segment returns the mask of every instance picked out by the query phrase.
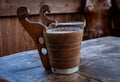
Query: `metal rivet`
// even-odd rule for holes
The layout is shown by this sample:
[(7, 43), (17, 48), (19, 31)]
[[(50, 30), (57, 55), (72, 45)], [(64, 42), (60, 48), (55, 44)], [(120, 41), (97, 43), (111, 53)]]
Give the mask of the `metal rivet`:
[(44, 41), (43, 37), (39, 37), (39, 42), (41, 45), (45, 42)]
[(45, 48), (41, 48), (41, 52), (43, 55), (47, 55), (47, 49)]

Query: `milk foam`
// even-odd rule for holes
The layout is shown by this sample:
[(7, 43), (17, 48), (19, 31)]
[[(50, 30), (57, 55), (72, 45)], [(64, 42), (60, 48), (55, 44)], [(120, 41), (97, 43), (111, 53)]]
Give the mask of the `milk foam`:
[(48, 28), (47, 33), (56, 34), (63, 34), (68, 33), (77, 32), (83, 29), (79, 28), (73, 27), (67, 27), (65, 28), (55, 28), (49, 29)]
[(47, 31), (47, 33), (58, 34), (62, 34), (75, 32), (76, 31)]

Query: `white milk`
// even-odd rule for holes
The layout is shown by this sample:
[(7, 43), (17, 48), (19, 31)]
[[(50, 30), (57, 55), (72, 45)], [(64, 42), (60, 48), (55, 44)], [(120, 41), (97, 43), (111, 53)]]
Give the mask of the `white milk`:
[(47, 31), (47, 33), (58, 34), (62, 34), (75, 32), (76, 31)]
[(55, 28), (49, 29), (48, 28), (47, 33), (54, 34), (62, 34), (75, 32), (82, 30), (81, 28), (71, 27), (64, 28), (60, 27), (62, 28)]

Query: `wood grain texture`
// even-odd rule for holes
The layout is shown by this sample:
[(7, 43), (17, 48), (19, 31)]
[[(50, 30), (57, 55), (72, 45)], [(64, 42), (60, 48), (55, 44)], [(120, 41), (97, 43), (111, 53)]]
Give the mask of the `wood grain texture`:
[[(46, 69), (50, 69), (50, 65), (48, 56), (48, 52), (45, 56), (42, 52), (42, 48), (46, 48), (46, 45), (44, 41), (43, 41), (42, 45), (39, 41), (39, 37), (43, 38), (43, 32), (47, 32), (46, 31), (48, 27), (42, 23), (40, 22), (32, 22), (29, 20), (28, 19), (28, 14), (29, 16), (28, 9), (25, 7), (19, 7), (17, 10), (17, 16), (19, 20), (19, 21), (23, 27), (29, 34), (33, 40), (39, 52), (40, 57), (42, 61), (42, 63), (45, 68)], [(42, 9), (40, 10), (43, 10), (45, 14), (45, 11), (49, 11), (48, 10), (48, 6), (44, 6), (40, 8)], [(50, 22), (52, 23), (53, 22), (49, 20), (50, 21), (48, 22), (48, 20), (47, 20), (44, 21), (48, 23)], [(41, 15), (43, 14), (42, 12)]]
[(49, 69), (48, 71), (44, 70), (44, 69), (41, 63), (37, 50), (28, 51), (19, 53), (13, 54), (9, 56), (3, 57), (0, 58), (0, 67), (1, 71), (0, 72), (0, 76), (1, 76), (11, 82), (119, 82), (120, 80), (120, 59), (119, 61), (120, 55), (120, 38), (116, 37), (105, 37), (103, 38), (94, 39), (90, 40), (87, 40), (82, 43), (81, 52), (81, 59), (80, 70), (77, 72), (70, 75), (59, 75), (52, 73)]
[[(59, 31), (62, 32), (64, 28), (60, 29), (61, 27), (55, 29), (54, 27), (54, 31), (51, 33), (44, 33), (43, 32), (46, 43), (46, 47), (48, 51), (48, 53), (50, 65), (51, 66), (54, 68), (59, 69), (65, 69), (72, 68), (79, 65), (80, 59), (79, 60), (80, 54), (80, 49), (82, 41), (83, 35), (83, 30), (78, 28), (73, 27), (72, 29), (75, 28), (74, 31), (72, 34), (72, 32), (67, 34), (68, 33), (58, 34), (60, 33), (56, 34), (52, 33), (55, 32)], [(69, 32), (69, 31), (73, 31), (74, 30), (67, 30), (71, 27), (65, 27), (68, 28), (66, 29), (65, 30)]]
[(16, 14), (16, 13), (18, 7), (23, 6), (27, 7), (31, 10), (30, 14), (32, 15), (33, 14), (38, 14), (39, 12), (39, 8), (43, 5), (45, 4), (50, 6), (51, 13), (71, 13), (80, 12), (79, 9), (83, 7), (80, 6), (82, 5), (81, 1), (83, 0), (33, 0), (35, 1), (31, 0), (18, 0), (20, 1), (16, 0), (0, 0), (0, 16), (15, 16)]
[[(36, 48), (31, 38), (25, 30), (23, 29), (18, 20), (16, 17), (11, 17), (7, 18), (0, 18), (0, 56), (3, 56), (8, 55), (12, 53), (16, 53), (17, 52), (31, 49), (35, 49)], [(35, 21), (35, 18), (31, 18), (34, 19)]]

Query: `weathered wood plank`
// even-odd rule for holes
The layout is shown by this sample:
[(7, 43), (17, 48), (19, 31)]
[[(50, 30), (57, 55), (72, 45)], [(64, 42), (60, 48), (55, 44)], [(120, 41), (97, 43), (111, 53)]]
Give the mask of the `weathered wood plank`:
[[(10, 17), (8, 18), (1, 18), (0, 21), (0, 56), (3, 56), (18, 52), (22, 51), (27, 50), (35, 49), (36, 48), (31, 38), (23, 28), (20, 24), (17, 18), (15, 17)], [(35, 21), (35, 18), (32, 18), (32, 20), (34, 19)]]
[(24, 52), (13, 54), (9, 56), (3, 57), (0, 58), (0, 76), (4, 77), (6, 79), (11, 82), (119, 82), (120, 80), (120, 59), (120, 38), (114, 37), (104, 37), (106, 38), (102, 38), (85, 41), (83, 42), (81, 52), (81, 59), (80, 70), (77, 72), (73, 74), (69, 75), (57, 75), (53, 73), (50, 71), (45, 71), (42, 65), (37, 51), (35, 50)]
[(16, 15), (17, 8), (21, 6), (25, 6), (30, 9), (31, 13), (30, 11), (31, 16), (33, 14), (39, 14), (39, 10), (41, 6), (45, 4), (48, 5), (49, 5), (51, 12), (52, 13), (72, 13), (81, 11), (79, 9), (83, 7), (81, 7), (82, 3), (81, 5), (81, 0), (33, 0), (35, 1), (31, 0), (0, 0), (0, 16), (9, 16)]

